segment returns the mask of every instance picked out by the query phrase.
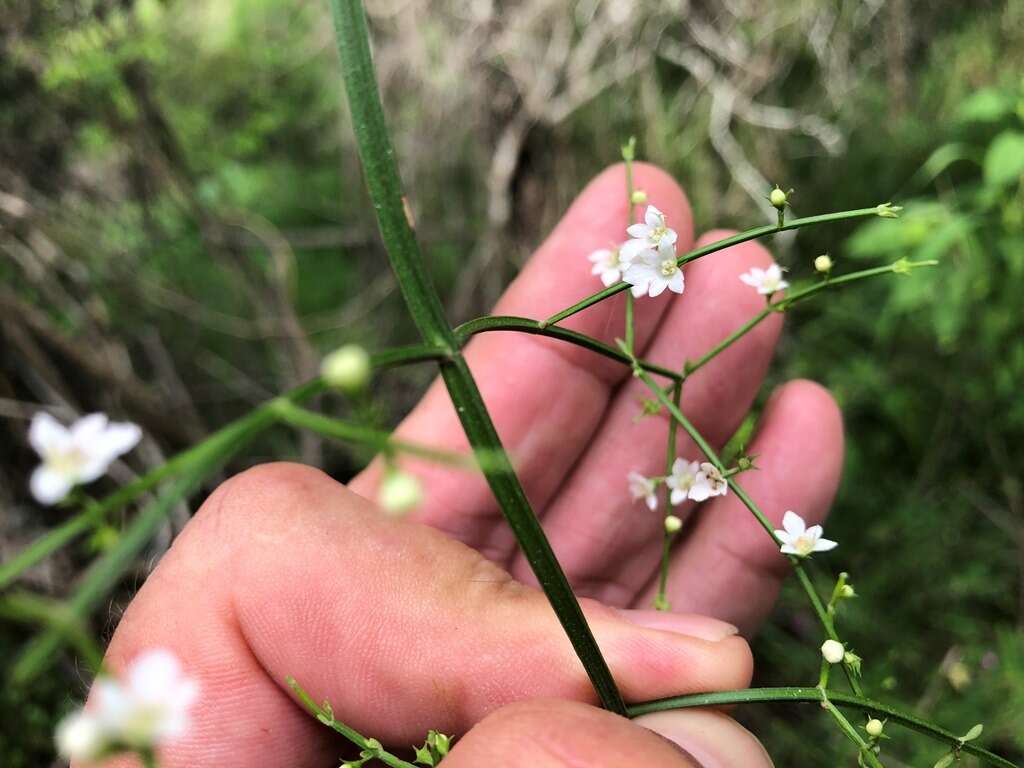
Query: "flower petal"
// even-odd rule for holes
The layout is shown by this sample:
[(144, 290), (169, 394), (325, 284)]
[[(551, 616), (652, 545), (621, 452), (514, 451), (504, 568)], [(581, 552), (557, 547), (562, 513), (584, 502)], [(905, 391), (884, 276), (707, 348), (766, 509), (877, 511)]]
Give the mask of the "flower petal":
[(79, 446), (87, 447), (103, 433), (108, 423), (108, 417), (103, 413), (94, 413), (85, 416), (77, 420), (70, 428), (71, 437), (75, 444)]
[(65, 498), (71, 490), (74, 484), (73, 480), (66, 475), (58, 472), (44, 464), (35, 469), (30, 478), (30, 490), (33, 497), (41, 504), (48, 506), (55, 504)]
[(814, 545), (814, 551), (828, 551), (833, 549), (838, 546), (838, 542), (823, 538), (819, 538)]
[(138, 425), (128, 422), (109, 423), (106, 430), (99, 435), (94, 446), (90, 446), (90, 450), (94, 450), (98, 453), (102, 453), (112, 458), (119, 456), (133, 449), (142, 438), (142, 430)]
[(793, 511), (789, 510), (785, 512), (782, 523), (784, 528), (790, 535), (794, 539), (804, 534), (806, 529), (806, 524), (802, 517)]
[(64, 449), (70, 442), (70, 432), (51, 415), (44, 411), (39, 411), (34, 416), (29, 427), (28, 440), (35, 451), (43, 458), (52, 451)]

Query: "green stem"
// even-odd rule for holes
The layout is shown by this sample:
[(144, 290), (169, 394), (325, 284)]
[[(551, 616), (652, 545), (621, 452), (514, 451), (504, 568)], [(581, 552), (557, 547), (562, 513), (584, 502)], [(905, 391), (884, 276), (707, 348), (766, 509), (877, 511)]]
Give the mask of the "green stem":
[[(511, 331), (543, 336), (567, 342), (594, 352), (626, 365), (633, 365), (631, 357), (618, 349), (587, 335), (557, 326), (542, 326), (540, 322), (527, 318), (512, 316), (486, 316), (471, 320), (456, 327), (454, 331), (461, 348), (473, 336), (480, 333), (498, 331)], [(675, 381), (681, 381), (683, 377), (679, 372), (638, 358), (637, 363), (646, 370)]]
[[(667, 598), (667, 586), (670, 567), (671, 545), (674, 535), (666, 529), (663, 533), (662, 557), (660, 566), (658, 591), (654, 603), (656, 609), (663, 610), (671, 610)], [(678, 422), (673, 418), (669, 423), (668, 435), (666, 446), (666, 476), (670, 475), (675, 461), (677, 448)], [(672, 384), (672, 396), (673, 402), (678, 409), (681, 400), (682, 384), (679, 380)], [(665, 518), (671, 513), (671, 491), (666, 484), (665, 505)]]
[(498, 463), (484, 471), (492, 492), (591, 680), (604, 707), (623, 714), (625, 705), (580, 607), (505, 452), (470, 371), (459, 349), (458, 339), (446, 321), (439, 298), (425, 270), (408, 215), (392, 147), (383, 112), (369, 46), (369, 34), (364, 10), (360, 0), (330, 0), (347, 96), (366, 183), (389, 258), (413, 320), (425, 342), (450, 354), (450, 359), (440, 361), (441, 373), (468, 439), (474, 450), (496, 455)]
[(884, 768), (872, 749), (845, 716), (831, 702), (826, 692), (822, 688), (822, 696), (821, 705), (834, 719), (843, 733), (857, 746), (861, 754), (872, 768)]
[[(634, 717), (655, 712), (698, 707), (717, 707), (750, 703), (780, 702), (801, 703), (822, 703), (823, 693), (819, 688), (803, 687), (779, 687), (775, 688), (759, 688), (671, 697), (634, 704), (628, 707), (628, 716)], [(960, 744), (959, 735), (895, 707), (862, 696), (830, 691), (827, 698), (838, 707), (855, 709), (872, 716), (882, 717), (947, 744), (951, 747)], [(989, 764), (1003, 768), (1019, 768), (1016, 764), (978, 746), (972, 742), (966, 742), (959, 750), (973, 755)]]
[(331, 728), (343, 736), (362, 750), (369, 750), (375, 753), (374, 757), (392, 768), (417, 768), (417, 766), (400, 759), (378, 746), (379, 742), (370, 739), (344, 723), (335, 718), (331, 709), (317, 704), (293, 677), (287, 677), (286, 682), (301, 702), (317, 720)]
[[(657, 398), (705, 455), (709, 462), (714, 465), (724, 474), (727, 470), (715, 451), (697, 429), (682, 413), (679, 407), (669, 398), (664, 389), (657, 384), (649, 374), (641, 368), (635, 367), (635, 373), (651, 390)], [(839, 641), (833, 623), (807, 573), (801, 558), (790, 555), (789, 559), (800, 583), (829, 638)], [(730, 488), (748, 509), (777, 545), (781, 545), (772, 523), (731, 476), (727, 481)], [(844, 663), (844, 670), (851, 687), (857, 695), (861, 695), (861, 686), (855, 674)]]
[(414, 443), (393, 438), (390, 433), (332, 418), (297, 406), (285, 399), (272, 401), (273, 412), (282, 422), (301, 429), (307, 429), (329, 438), (366, 445), (387, 454), (404, 453), (462, 469), (475, 470), (480, 468), (476, 456), (438, 449), (418, 443)]
[(0, 597), (0, 618), (10, 621), (29, 624), (39, 624), (63, 631), (74, 646), (84, 659), (87, 666), (94, 672), (99, 671), (104, 653), (86, 628), (84, 621), (73, 616), (67, 605), (60, 601), (39, 596), (29, 592), (15, 592)]
[[(679, 256), (676, 263), (680, 266), (714, 252), (754, 239), (785, 230), (795, 229), (827, 222), (878, 215), (878, 207), (871, 207), (802, 218), (792, 220), (780, 228), (774, 225), (764, 225), (712, 243)], [(563, 310), (543, 321), (542, 325), (553, 325), (628, 288), (628, 284), (619, 282), (602, 290)]]

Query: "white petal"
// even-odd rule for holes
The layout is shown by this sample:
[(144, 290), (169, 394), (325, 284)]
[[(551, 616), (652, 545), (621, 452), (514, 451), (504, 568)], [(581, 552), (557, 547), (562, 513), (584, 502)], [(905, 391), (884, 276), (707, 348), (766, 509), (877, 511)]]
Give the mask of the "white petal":
[(127, 422), (109, 423), (107, 428), (98, 437), (94, 445), (89, 448), (113, 458), (128, 452), (136, 446), (142, 437), (142, 430), (138, 425)]
[(791, 538), (788, 532), (783, 530), (775, 530), (774, 533), (777, 538), (784, 543), (788, 544), (791, 543)]
[(48, 413), (44, 411), (38, 411), (34, 416), (31, 422), (28, 435), (29, 442), (35, 451), (42, 457), (55, 450), (61, 450), (70, 443), (70, 434), (67, 429)]
[(626, 231), (630, 237), (639, 239), (645, 241), (650, 237), (653, 231), (652, 226), (645, 224), (636, 223), (628, 227)]
[(616, 269), (607, 269), (601, 272), (601, 281), (604, 286), (608, 287), (620, 281), (621, 277), (620, 271)]
[(593, 252), (587, 257), (590, 261), (598, 264), (602, 264), (607, 261), (611, 255), (611, 251), (607, 249), (601, 249)]
[(102, 434), (108, 423), (108, 417), (102, 413), (94, 413), (83, 417), (78, 420), (70, 427), (71, 437), (75, 444), (79, 446), (88, 446)]
[(788, 288), (790, 284), (784, 280), (780, 280), (775, 289), (780, 291)]
[(632, 263), (644, 252), (651, 249), (650, 243), (645, 239), (631, 239), (624, 243), (620, 249), (620, 262), (627, 263)]
[(648, 508), (652, 511), (656, 510), (657, 506), (657, 497), (653, 494), (648, 494), (645, 499), (646, 504)]
[(645, 222), (650, 227), (656, 227), (662, 225), (664, 222), (664, 216), (662, 212), (653, 205), (648, 205), (648, 206), (645, 212)]
[(676, 488), (671, 491), (670, 498), (670, 503), (673, 505), (677, 505), (683, 503), (687, 498), (687, 492), (677, 488)]
[(778, 281), (782, 275), (780, 267), (777, 263), (772, 263), (764, 272), (765, 276), (772, 279), (774, 281)]
[(74, 484), (73, 480), (66, 475), (58, 472), (44, 464), (35, 469), (30, 478), (30, 490), (33, 497), (41, 504), (48, 506), (55, 504), (67, 496)]
[(823, 533), (823, 529), (821, 525), (815, 525), (806, 529), (805, 535), (814, 540), (820, 538)]
[(651, 280), (648, 291), (650, 297), (654, 298), (660, 295), (667, 287), (669, 283), (665, 280), (660, 278), (658, 279)]
[(802, 517), (790, 510), (785, 513), (783, 519), (783, 527), (794, 540), (805, 533), (806, 525)]
[(676, 231), (670, 228), (667, 228), (665, 234), (662, 236), (661, 243), (669, 246), (673, 246), (676, 242), (678, 237)]
[(799, 553), (794, 547), (789, 544), (785, 544), (780, 547), (780, 551), (785, 554), (799, 555)]
[(679, 269), (671, 278), (668, 283), (668, 286), (670, 290), (678, 294), (683, 294), (685, 286), (683, 272)]
[(647, 289), (647, 284), (638, 284), (631, 287), (631, 293), (634, 298), (640, 298), (646, 295)]
[(181, 678), (181, 666), (174, 654), (164, 649), (153, 649), (145, 652), (133, 662), (128, 672), (128, 683), (131, 693), (142, 701), (153, 702), (163, 701), (171, 694)]
[(698, 502), (703, 502), (713, 495), (710, 487), (705, 481), (695, 483), (690, 489), (688, 495), (691, 500)]
[(671, 471), (673, 476), (677, 477), (685, 473), (687, 462), (681, 457), (677, 457), (673, 462)]
[(838, 542), (824, 538), (820, 538), (815, 542), (814, 551), (828, 551), (833, 549), (838, 546)]

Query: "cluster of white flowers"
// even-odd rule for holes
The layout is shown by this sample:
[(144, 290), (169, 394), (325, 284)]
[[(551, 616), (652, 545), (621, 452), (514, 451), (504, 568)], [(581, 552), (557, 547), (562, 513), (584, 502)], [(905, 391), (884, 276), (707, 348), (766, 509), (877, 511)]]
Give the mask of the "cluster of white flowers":
[(123, 681), (105, 677), (97, 678), (94, 689), (94, 706), (71, 714), (61, 721), (56, 732), (57, 747), (61, 755), (71, 760), (88, 762), (118, 751), (147, 751), (181, 738), (189, 728), (189, 711), (199, 695), (198, 682), (184, 675), (179, 662), (172, 652), (162, 649), (153, 649), (143, 653), (131, 664)]
[(682, 270), (678, 267), (676, 249), (677, 233), (668, 226), (665, 215), (653, 205), (649, 205), (646, 210), (643, 223), (633, 224), (627, 228), (628, 240), (615, 249), (604, 249), (593, 252), (588, 258), (593, 264), (592, 274), (598, 275), (606, 287), (622, 280), (632, 286), (631, 291), (634, 297), (648, 296), (656, 297), (667, 289), (680, 295), (684, 289), (684, 278)]
[(59, 423), (52, 415), (39, 411), (32, 420), (29, 431), (29, 442), (42, 459), (42, 463), (33, 473), (30, 480), (30, 491), (37, 501), (45, 505), (53, 505), (65, 498), (74, 486), (92, 482), (104, 474), (115, 459), (134, 448), (142, 436), (141, 430), (136, 424), (110, 422), (107, 416), (101, 413), (90, 414), (78, 420), (68, 428)]
[(714, 496), (725, 495), (728, 489), (728, 482), (719, 469), (714, 465), (708, 462), (687, 461), (680, 457), (674, 461), (671, 473), (665, 477), (647, 477), (635, 471), (630, 472), (627, 477), (630, 494), (634, 501), (642, 499), (650, 510), (656, 510), (658, 503), (656, 490), (659, 483), (663, 481), (670, 490), (669, 504), (678, 505), (688, 499), (699, 502), (704, 501)]

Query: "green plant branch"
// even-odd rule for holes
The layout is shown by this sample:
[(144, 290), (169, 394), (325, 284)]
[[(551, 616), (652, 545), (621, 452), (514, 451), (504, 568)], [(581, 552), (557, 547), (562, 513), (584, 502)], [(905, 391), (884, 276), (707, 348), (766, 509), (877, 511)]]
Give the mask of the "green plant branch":
[(826, 691), (821, 687), (822, 694), (821, 705), (835, 721), (841, 730), (858, 749), (860, 753), (872, 768), (884, 768), (873, 750), (849, 721), (830, 700)]
[[(708, 460), (724, 474), (727, 470), (715, 451), (697, 429), (682, 413), (680, 409), (668, 396), (664, 389), (655, 382), (649, 373), (636, 365), (634, 372), (651, 390), (676, 421), (680, 424)], [(829, 638), (840, 642), (831, 618), (825, 608), (805, 569), (801, 558), (789, 554), (789, 559), (800, 583)], [(729, 477), (727, 481), (730, 488), (753, 515), (777, 545), (782, 545), (775, 533), (774, 525), (733, 478)], [(862, 693), (859, 681), (854, 673), (844, 664), (844, 670), (851, 687), (858, 696)]]
[(399, 758), (384, 750), (379, 741), (367, 737), (335, 718), (329, 704), (318, 705), (292, 676), (285, 680), (297, 697), (310, 713), (321, 723), (331, 728), (361, 749), (373, 753), (373, 757), (379, 760), (392, 768), (419, 768), (413, 764)]
[(484, 472), (492, 491), (521, 548), (591, 680), (604, 707), (623, 714), (624, 702), (566, 577), (559, 564), (505, 452), (472, 375), (459, 349), (458, 339), (446, 320), (440, 300), (425, 270), (410, 220), (380, 99), (369, 44), (369, 36), (364, 9), (360, 0), (330, 0), (344, 82), (365, 179), (388, 256), (413, 320), (425, 342), (450, 354), (450, 358), (440, 361), (441, 374), (473, 450), (499, 456), (499, 465)]
[[(630, 718), (655, 712), (697, 707), (713, 707), (752, 703), (780, 702), (821, 704), (824, 694), (818, 687), (772, 687), (687, 695), (659, 699), (633, 704), (628, 707), (628, 714)], [(856, 709), (872, 716), (882, 717), (953, 747), (961, 744), (959, 735), (895, 707), (859, 695), (828, 691), (827, 698), (839, 707)], [(971, 754), (991, 765), (1001, 768), (1020, 768), (1015, 764), (969, 741), (959, 747), (961, 752)]]
[[(670, 606), (667, 599), (667, 587), (670, 567), (671, 551), (671, 546), (674, 534), (664, 528), (663, 533), (663, 542), (661, 562), (659, 570), (659, 580), (658, 591), (654, 601), (654, 607), (659, 610), (669, 610)], [(670, 419), (666, 444), (666, 475), (670, 475), (676, 458), (677, 449), (678, 421)], [(682, 390), (682, 381), (676, 381), (671, 385), (673, 402), (678, 409), (681, 400)], [(671, 513), (671, 490), (666, 483), (665, 494), (665, 518)]]
[[(819, 215), (792, 220), (779, 227), (775, 225), (766, 225), (754, 228), (695, 249), (676, 258), (679, 266), (713, 253), (741, 243), (785, 230), (796, 229), (823, 223), (878, 215), (878, 206)], [(620, 282), (608, 287), (553, 315), (541, 323), (542, 326), (553, 325), (628, 288), (628, 283)]]
[(98, 670), (102, 662), (103, 652), (87, 629), (83, 620), (74, 616), (66, 604), (61, 601), (43, 597), (29, 592), (19, 591), (0, 597), (0, 619), (20, 623), (48, 626), (63, 631), (80, 654), (84, 657), (86, 665), (94, 671)]

